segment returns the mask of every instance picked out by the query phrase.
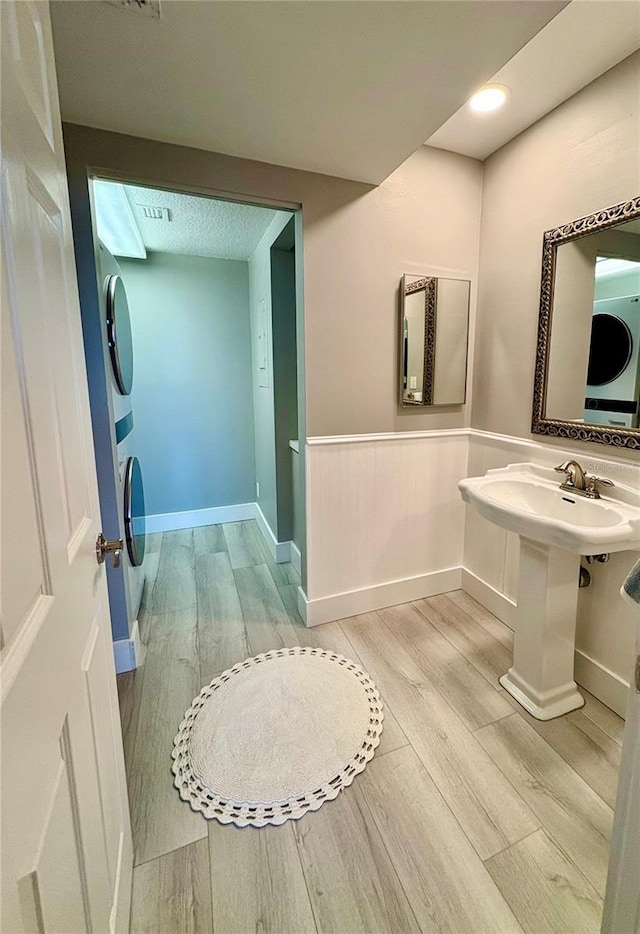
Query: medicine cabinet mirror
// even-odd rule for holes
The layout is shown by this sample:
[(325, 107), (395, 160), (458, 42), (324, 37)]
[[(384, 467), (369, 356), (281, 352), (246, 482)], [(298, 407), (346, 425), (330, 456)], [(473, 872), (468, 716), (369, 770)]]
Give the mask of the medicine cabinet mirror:
[(544, 233), (538, 340), (535, 375), (532, 432), (541, 434), (640, 449), (640, 196)]
[(459, 405), (465, 402), (467, 358), (470, 284), (467, 280), (406, 275), (401, 279), (400, 386), (401, 403), (403, 407), (417, 406)]

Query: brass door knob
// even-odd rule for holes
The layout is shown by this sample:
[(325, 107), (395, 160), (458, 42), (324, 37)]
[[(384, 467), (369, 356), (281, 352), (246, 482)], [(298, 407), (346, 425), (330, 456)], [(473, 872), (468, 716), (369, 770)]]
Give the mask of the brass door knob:
[(121, 556), (123, 548), (123, 539), (110, 540), (106, 540), (100, 531), (96, 541), (96, 557), (99, 564), (104, 563), (107, 555), (111, 553), (112, 557), (113, 567), (118, 568), (121, 562)]

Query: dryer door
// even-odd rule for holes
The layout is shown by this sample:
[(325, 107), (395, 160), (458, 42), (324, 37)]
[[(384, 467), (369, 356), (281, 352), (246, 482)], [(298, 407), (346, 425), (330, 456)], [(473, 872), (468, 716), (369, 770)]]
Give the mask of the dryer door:
[(130, 395), (133, 382), (133, 345), (130, 318), (127, 297), (124, 285), (119, 275), (110, 275), (106, 282), (106, 313), (107, 337), (114, 378), (119, 391), (123, 395)]
[(136, 457), (129, 457), (126, 464), (124, 490), (124, 517), (126, 545), (131, 564), (135, 567), (142, 566), (145, 552), (146, 533), (145, 507), (142, 474), (139, 462)]
[(625, 371), (630, 362), (633, 350), (633, 341), (631, 332), (626, 322), (616, 315), (601, 312), (593, 317), (587, 382), (588, 386), (603, 386), (611, 383), (620, 377)]

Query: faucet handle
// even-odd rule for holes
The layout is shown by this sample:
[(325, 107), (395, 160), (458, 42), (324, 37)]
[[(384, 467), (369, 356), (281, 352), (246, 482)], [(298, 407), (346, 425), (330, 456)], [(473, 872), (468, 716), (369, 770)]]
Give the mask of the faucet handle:
[(583, 487), (584, 473), (580, 465), (574, 460), (568, 460), (553, 468), (556, 472), (565, 474), (567, 478), (566, 483), (572, 486), (576, 486)]
[(614, 482), (607, 478), (602, 478), (595, 476), (586, 476), (586, 491), (595, 497), (599, 496), (598, 486), (612, 487), (615, 486)]

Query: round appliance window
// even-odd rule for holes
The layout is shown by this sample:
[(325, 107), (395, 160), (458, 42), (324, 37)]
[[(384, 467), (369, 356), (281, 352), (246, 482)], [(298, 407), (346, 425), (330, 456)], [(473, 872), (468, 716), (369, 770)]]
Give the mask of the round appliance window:
[(132, 566), (142, 566), (145, 552), (146, 532), (144, 493), (141, 468), (138, 459), (130, 456), (127, 461), (125, 470), (124, 501), (125, 536), (128, 553)]
[(110, 275), (106, 283), (106, 311), (107, 339), (114, 376), (119, 392), (124, 395), (129, 395), (132, 389), (133, 377), (133, 344), (129, 311), (126, 292), (121, 277), (117, 275)]
[(616, 316), (608, 314), (598, 314), (593, 317), (588, 368), (587, 384), (591, 386), (599, 386), (607, 384), (618, 378), (625, 370), (631, 358), (633, 347), (633, 341), (630, 329), (622, 319)]

